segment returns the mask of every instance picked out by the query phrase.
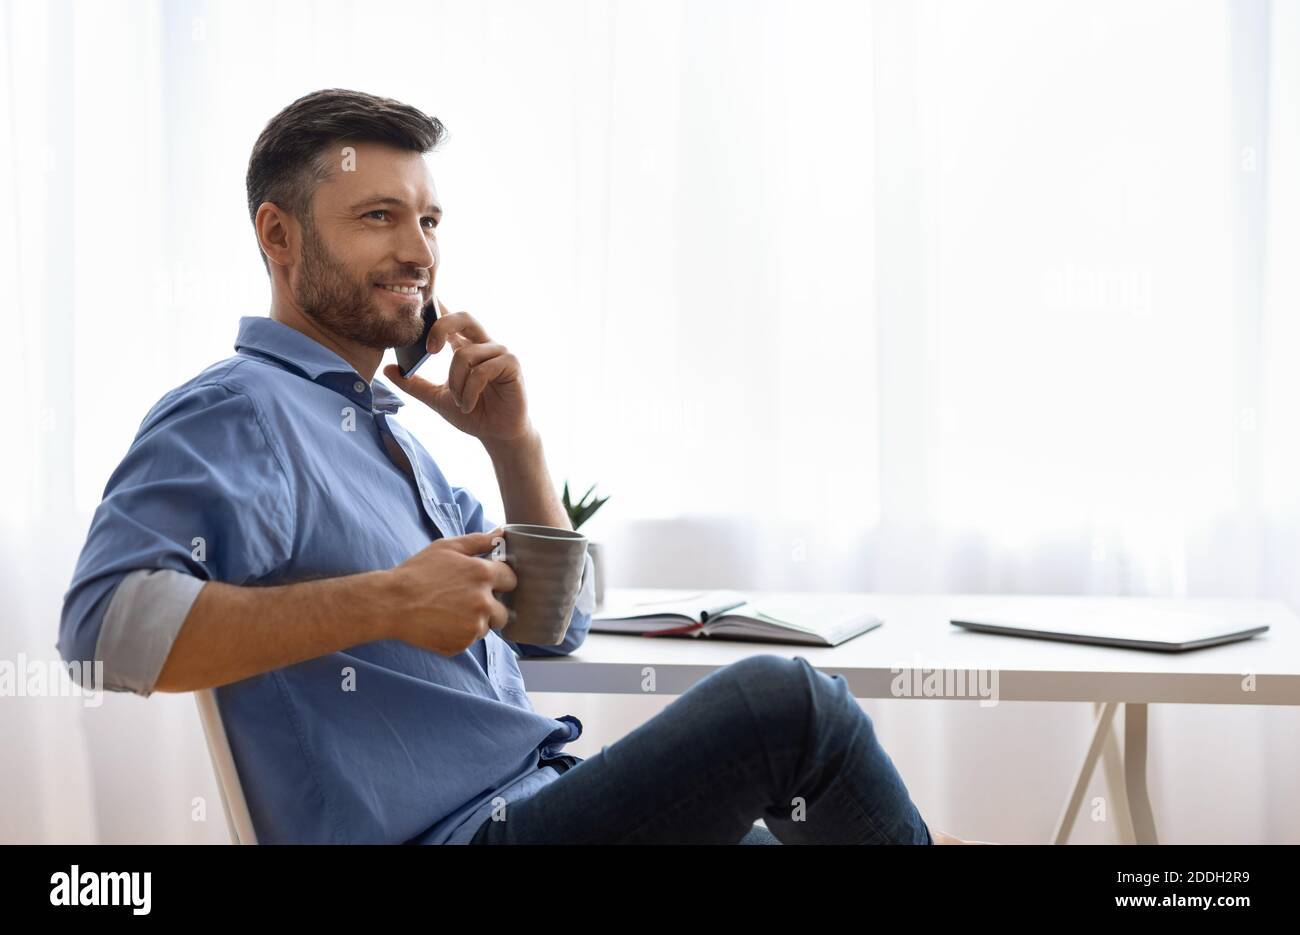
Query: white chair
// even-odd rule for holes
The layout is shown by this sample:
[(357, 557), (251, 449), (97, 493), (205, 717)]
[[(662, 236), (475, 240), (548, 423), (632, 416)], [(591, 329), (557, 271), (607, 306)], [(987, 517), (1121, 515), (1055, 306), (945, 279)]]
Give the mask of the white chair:
[(228, 827), (231, 844), (256, 844), (257, 840), (229, 743), (220, 715), (214, 690), (206, 689), (194, 692)]

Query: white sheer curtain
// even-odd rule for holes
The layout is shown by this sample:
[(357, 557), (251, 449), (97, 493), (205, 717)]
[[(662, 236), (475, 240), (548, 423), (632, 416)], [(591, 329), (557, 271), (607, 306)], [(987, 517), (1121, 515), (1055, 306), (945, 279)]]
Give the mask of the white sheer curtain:
[[(266, 311), (266, 285), (242, 199), (248, 150), (265, 120), (297, 96), (323, 86), (353, 87), (399, 98), (440, 116), (451, 136), (430, 162), (443, 204), (441, 298), (470, 311), (520, 356), (554, 476), (613, 497), (585, 530), (608, 547), (612, 585), (1265, 596), (1296, 602), (1297, 493), (1296, 276), (1300, 17), (1293, 3), (766, 2), (20, 3), (0, 4), (0, 218), (3, 326), (18, 350), (4, 473), (1, 659), (53, 659), (58, 608), (95, 503), (146, 410), (163, 392), (230, 351), (238, 317)], [(190, 697), (111, 695), (95, 710), (72, 698), (0, 698), (0, 740), (22, 766), (0, 775), (0, 840), (221, 841), (225, 833)], [(1056, 814), (1089, 719), (1086, 705), (976, 707), (865, 701), (924, 813), (958, 834), (1002, 840), (1042, 840)], [(1158, 818), (1168, 840), (1300, 840), (1291, 782), (1299, 720), (1291, 710), (1154, 709), (1152, 787)], [(409, 407), (403, 417), (449, 473), (502, 515), (490, 465), (474, 440)], [(667, 701), (538, 694), (539, 709), (579, 714), (588, 730), (573, 750), (589, 756)]]
[[(876, 2), (877, 318), (880, 326), (882, 522), (862, 556), (880, 590), (1268, 597), (1297, 605), (1296, 370), (1296, 186), (1299, 13), (1294, 2)], [(1087, 707), (1005, 705), (989, 710), (873, 703), (923, 800), (955, 825), (1006, 840), (1043, 840), (1086, 734)], [(1300, 811), (1287, 778), (1296, 772), (1300, 715), (1293, 709), (1153, 707), (1151, 792), (1164, 841), (1300, 841)], [(1115, 840), (1107, 828), (1089, 823), (1076, 840)]]

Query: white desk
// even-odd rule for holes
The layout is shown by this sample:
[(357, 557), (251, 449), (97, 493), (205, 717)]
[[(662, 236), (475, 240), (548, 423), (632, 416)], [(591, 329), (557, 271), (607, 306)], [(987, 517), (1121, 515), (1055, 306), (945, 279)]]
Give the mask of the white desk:
[[(856, 698), (978, 699), (977, 685), (996, 685), (997, 700), (1094, 702), (1095, 727), (1072, 791), (1061, 811), (1052, 840), (1063, 844), (1068, 838), (1096, 763), (1101, 759), (1124, 841), (1158, 843), (1146, 784), (1147, 704), (1300, 704), (1300, 620), (1281, 602), (1139, 598), (960, 595), (861, 595), (859, 600), (885, 620), (884, 625), (834, 648), (768, 643), (591, 633), (578, 651), (569, 656), (519, 660), (529, 691), (643, 694), (646, 667), (653, 667), (656, 694), (679, 695), (713, 671), (754, 653), (801, 656), (828, 675), (842, 674)], [(1008, 604), (1049, 618), (1066, 606), (1148, 608), (1216, 613), (1244, 623), (1270, 625), (1270, 630), (1249, 640), (1181, 653), (1164, 653), (973, 633), (951, 626), (949, 619)], [(914, 672), (939, 669), (969, 674), (966, 695), (900, 694), (893, 688), (904, 669)], [(611, 589), (606, 603), (653, 599), (673, 592), (641, 589)], [(1112, 726), (1121, 705), (1124, 710), (1124, 750), (1122, 756)]]

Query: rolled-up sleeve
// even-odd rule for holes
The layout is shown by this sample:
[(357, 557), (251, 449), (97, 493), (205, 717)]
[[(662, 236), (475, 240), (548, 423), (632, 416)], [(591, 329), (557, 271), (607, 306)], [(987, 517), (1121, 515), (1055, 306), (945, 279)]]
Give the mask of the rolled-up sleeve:
[[(545, 656), (568, 655), (581, 646), (589, 632), (595, 607), (594, 563), (589, 551), (586, 556), (574, 606), (564, 640), (559, 645), (542, 645), (521, 643), (505, 640), (519, 656)], [(466, 533), (486, 532), (503, 525), (487, 521), (481, 504), (466, 488), (455, 487), (451, 489), (460, 512)]]
[(111, 677), (114, 689), (134, 692), (146, 697), (152, 694), (158, 677), (190, 610), (205, 582), (192, 575), (167, 569), (133, 571), (124, 577), (115, 589), (103, 619), (94, 656), (103, 663), (106, 681)]
[[(198, 592), (209, 579), (238, 584), (252, 583), (290, 560), (295, 512), (287, 473), (250, 398), (219, 383), (182, 388), (164, 397), (147, 416), (127, 454), (110, 479), (94, 517), (63, 604), (57, 648), (65, 662), (102, 662), (103, 689), (149, 695)], [(84, 664), (72, 671), (91, 672)]]

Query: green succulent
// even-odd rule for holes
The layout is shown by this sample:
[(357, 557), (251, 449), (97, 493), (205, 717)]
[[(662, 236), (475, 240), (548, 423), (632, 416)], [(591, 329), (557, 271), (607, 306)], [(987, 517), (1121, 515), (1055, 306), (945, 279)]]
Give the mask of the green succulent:
[(575, 531), (595, 513), (609, 498), (608, 496), (602, 498), (590, 499), (596, 485), (594, 483), (576, 504), (571, 501), (568, 484), (566, 479), (563, 490), (562, 502)]

